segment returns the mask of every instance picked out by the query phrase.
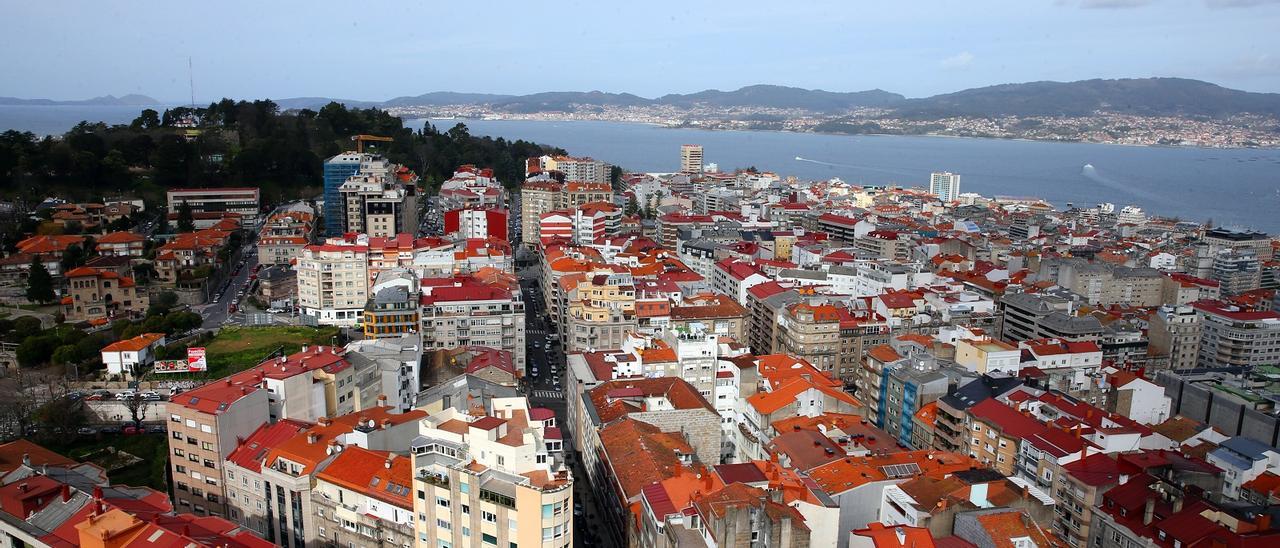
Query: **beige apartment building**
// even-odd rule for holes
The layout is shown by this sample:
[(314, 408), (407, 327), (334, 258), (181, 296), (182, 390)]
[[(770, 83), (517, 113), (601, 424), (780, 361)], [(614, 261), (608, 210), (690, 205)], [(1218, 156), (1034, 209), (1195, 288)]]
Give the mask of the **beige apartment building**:
[(526, 181), (521, 188), (521, 220), (522, 242), (526, 248), (533, 249), (537, 247), (539, 240), (540, 216), (560, 208), (562, 184), (552, 181)]
[(298, 296), (303, 315), (318, 324), (345, 326), (353, 326), (359, 321), (368, 298), (369, 279), (367, 257), (369, 248), (364, 245), (349, 245), (332, 243), (306, 246), (296, 265)]
[(356, 411), (361, 398), (356, 389), (357, 372), (343, 356), (344, 351), (331, 347), (304, 347), (302, 351), (292, 355), (266, 361), (250, 369), (175, 396), (165, 405), (169, 417), (169, 448), (176, 506), (199, 515), (228, 516), (224, 485), (223, 467), (229, 455), (261, 425), (287, 419), (308, 422)]
[(569, 290), (567, 297), (566, 328), (567, 338), (565, 350), (569, 352), (621, 348), (627, 334), (637, 328), (634, 285), (629, 273), (576, 275), (581, 280)]
[(563, 460), (563, 447), (554, 414), (547, 409), (531, 408), (520, 392), (467, 375), (456, 381), (430, 389), (419, 402), (431, 415), (421, 423), (420, 436), (412, 442), (415, 525), (419, 546), (567, 547), (573, 545), (573, 479)]

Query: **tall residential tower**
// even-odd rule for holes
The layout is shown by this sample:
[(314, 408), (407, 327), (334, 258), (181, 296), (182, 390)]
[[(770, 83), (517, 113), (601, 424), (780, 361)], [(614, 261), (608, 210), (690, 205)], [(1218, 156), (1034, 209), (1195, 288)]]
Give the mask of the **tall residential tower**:
[(960, 193), (960, 175), (947, 172), (933, 172), (930, 178), (929, 192), (937, 196), (944, 202), (951, 202), (957, 200)]

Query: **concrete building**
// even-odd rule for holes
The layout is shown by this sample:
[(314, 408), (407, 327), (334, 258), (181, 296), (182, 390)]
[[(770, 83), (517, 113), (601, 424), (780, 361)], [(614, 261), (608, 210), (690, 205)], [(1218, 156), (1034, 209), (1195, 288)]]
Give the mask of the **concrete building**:
[(368, 299), (369, 280), (368, 269), (369, 248), (365, 245), (352, 245), (331, 241), (324, 244), (306, 246), (296, 265), (298, 296), (301, 313), (316, 323), (328, 325), (353, 326), (359, 322)]
[(702, 145), (686, 144), (681, 146), (680, 155), (680, 172), (690, 174), (701, 174), (703, 171), (703, 149)]
[(1150, 349), (1156, 354), (1168, 357), (1168, 368), (1177, 370), (1194, 368), (1198, 362), (1200, 342), (1202, 334), (1201, 317), (1192, 306), (1179, 305), (1177, 306), (1163, 306), (1150, 317), (1148, 333)]
[(1192, 303), (1200, 319), (1201, 334), (1198, 363), (1202, 367), (1249, 366), (1271, 365), (1280, 362), (1280, 313), (1273, 311), (1244, 311), (1233, 306), (1211, 301)]
[(82, 321), (105, 323), (113, 319), (130, 317), (141, 314), (147, 309), (149, 302), (145, 295), (139, 295), (133, 278), (119, 275), (116, 272), (87, 267), (79, 267), (66, 272), (64, 276), (67, 282), (67, 293), (61, 301), (62, 312), (67, 321), (75, 322)]
[(167, 207), (170, 215), (177, 214), (184, 203), (190, 208), (194, 216), (208, 215), (213, 216), (229, 213), (239, 218), (243, 226), (252, 227), (257, 225), (260, 208), (260, 192), (258, 188), (184, 188), (166, 190)]
[(999, 308), (1003, 315), (1001, 339), (1008, 341), (1020, 341), (1039, 338), (1054, 337), (1072, 341), (1096, 340), (1104, 332), (1101, 323), (1092, 316), (1075, 316), (1076, 305), (1072, 300), (1054, 295), (1042, 294), (1014, 293), (1004, 295), (999, 304)]
[(487, 282), (471, 276), (458, 276), (447, 278), (429, 278), (421, 280), (420, 315), (424, 351), (471, 346), (483, 346), (511, 352), (516, 369), (523, 376), (526, 363), (525, 307), (519, 287), (501, 281)]
[(341, 235), (344, 231), (344, 226), (346, 217), (345, 210), (346, 205), (340, 192), (340, 188), (349, 178), (357, 173), (364, 162), (373, 159), (373, 155), (348, 151), (327, 159), (323, 166), (323, 200), (324, 208), (323, 213), (324, 225), (323, 236), (332, 237)]
[(102, 348), (101, 353), (103, 363), (106, 367), (107, 373), (111, 375), (120, 375), (131, 380), (138, 380), (138, 376), (142, 369), (154, 363), (157, 349), (165, 345), (165, 337), (163, 333), (144, 333), (133, 338), (117, 341)]
[(420, 425), (420, 435), (412, 441), (414, 506), (418, 519), (413, 520), (418, 542), (436, 546), (541, 546), (558, 548), (573, 545), (573, 478), (564, 463), (560, 431), (550, 410), (529, 407), (528, 401), (515, 390), (467, 377), (424, 391), (418, 404), (430, 414)]
[(960, 194), (960, 175), (948, 172), (934, 172), (930, 174), (929, 193), (939, 197), (944, 202), (953, 202), (957, 200)]
[(342, 204), (342, 233), (362, 233), (372, 237), (393, 237), (398, 234), (416, 232), (418, 225), (418, 211), (416, 177), (406, 170), (379, 157), (369, 157), (363, 159), (357, 172), (348, 177), (337, 190)]
[(1240, 251), (1227, 249), (1219, 252), (1213, 258), (1210, 279), (1219, 282), (1221, 293), (1225, 295), (1237, 295), (1259, 288), (1261, 284), (1261, 270), (1258, 258), (1252, 251)]

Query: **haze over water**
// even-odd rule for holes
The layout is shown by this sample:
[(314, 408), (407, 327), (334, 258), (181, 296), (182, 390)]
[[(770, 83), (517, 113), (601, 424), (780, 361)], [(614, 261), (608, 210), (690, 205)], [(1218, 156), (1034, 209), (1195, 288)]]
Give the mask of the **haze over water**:
[[(1191, 221), (1250, 227), (1280, 233), (1280, 149), (1213, 149), (1182, 147), (1152, 147), (917, 136), (849, 136), (800, 133), (677, 129), (630, 123), (481, 120), (433, 120), (434, 125), (444, 130), (461, 121), (473, 134), (535, 141), (564, 148), (571, 154), (594, 157), (634, 171), (669, 172), (678, 168), (679, 146), (687, 142), (704, 145), (706, 162), (716, 162), (722, 171), (747, 166), (806, 179), (840, 178), (852, 184), (926, 186), (931, 171), (950, 171), (962, 174), (961, 191), (988, 195), (1041, 197), (1061, 208), (1070, 203), (1086, 208), (1100, 202), (1140, 206), (1150, 215), (1175, 216)], [(405, 124), (420, 129), (424, 120), (409, 120)]]

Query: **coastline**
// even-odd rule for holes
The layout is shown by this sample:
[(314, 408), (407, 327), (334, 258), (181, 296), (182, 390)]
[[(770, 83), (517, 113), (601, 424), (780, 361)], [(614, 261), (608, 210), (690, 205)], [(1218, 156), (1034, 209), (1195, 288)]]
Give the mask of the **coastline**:
[[(806, 134), (831, 136), (854, 137), (922, 137), (952, 139), (1000, 141), (1014, 141), (1034, 143), (1104, 145), (1124, 147), (1168, 149), (1232, 150), (1252, 150), (1271, 151), (1280, 150), (1280, 146), (1214, 146), (1187, 144), (1158, 144), (1125, 143), (1076, 139), (1040, 139), (1017, 137), (953, 135), (937, 133), (851, 133), (807, 130), (803, 131), (784, 129), (748, 129), (705, 127), (627, 120), (619, 120), (542, 117), (518, 117), (507, 117), (448, 118), (448, 120), (465, 123), (470, 120), (490, 122), (613, 123), (648, 126), (664, 129), (722, 132)], [(406, 122), (413, 120), (442, 120), (446, 118), (412, 117), (395, 114)]]

